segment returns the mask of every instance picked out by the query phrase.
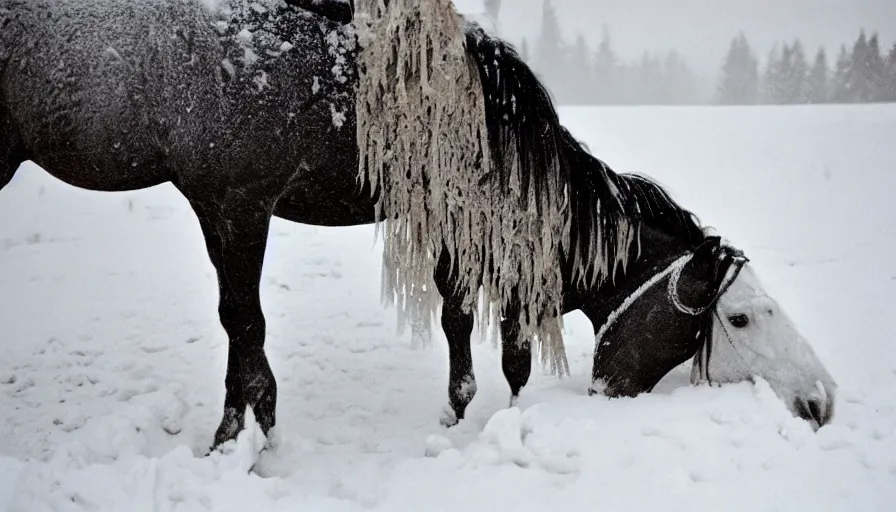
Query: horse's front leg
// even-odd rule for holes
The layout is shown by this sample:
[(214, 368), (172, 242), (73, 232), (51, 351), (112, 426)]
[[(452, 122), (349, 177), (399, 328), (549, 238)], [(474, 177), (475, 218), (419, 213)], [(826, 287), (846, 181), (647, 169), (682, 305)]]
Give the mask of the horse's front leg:
[(236, 437), (243, 427), (246, 405), (250, 406), (264, 434), (268, 435), (275, 423), (275, 415), (277, 388), (275, 379), (264, 352), (265, 332), (265, 320), (260, 303), (260, 281), (272, 208), (265, 207), (262, 201), (250, 201), (242, 196), (237, 201), (228, 201), (226, 197), (191, 202), (200, 222), (210, 258), (217, 272), (219, 287), (219, 319), (229, 338), (227, 369), (225, 380), (226, 391), (223, 418), (215, 434), (213, 449)]
[(442, 310), (441, 323), (449, 345), (449, 383), (448, 387), (449, 405), (445, 410), (441, 420), (442, 424), (447, 427), (455, 426), (465, 415), (465, 410), (474, 397), (477, 390), (475, 378), (473, 371), (470, 341), (474, 322), (473, 315), (463, 311), (459, 300), (450, 296), (444, 300)]
[(440, 294), (443, 298), (441, 324), (449, 345), (449, 382), (448, 386), (449, 404), (440, 420), (443, 426), (450, 427), (456, 425), (465, 415), (465, 410), (475, 395), (477, 388), (472, 366), (471, 337), (474, 321), (473, 314), (464, 311), (462, 298), (457, 297), (454, 292), (454, 273), (451, 268), (448, 253), (443, 249), (435, 275), (435, 281)]
[(501, 324), (502, 348), (502, 369), (511, 391), (510, 407), (516, 406), (521, 389), (526, 385), (530, 377), (532, 365), (531, 344), (530, 339), (520, 339), (519, 314), (519, 305), (513, 305), (504, 312)]

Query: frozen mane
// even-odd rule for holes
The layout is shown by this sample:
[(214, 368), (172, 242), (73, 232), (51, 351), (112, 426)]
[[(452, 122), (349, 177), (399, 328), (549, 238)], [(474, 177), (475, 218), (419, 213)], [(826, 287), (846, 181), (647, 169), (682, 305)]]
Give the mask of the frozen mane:
[(535, 210), (545, 216), (546, 202), (564, 203), (570, 224), (569, 241), (564, 250), (573, 264), (574, 276), (592, 286), (610, 278), (630, 261), (629, 250), (637, 239), (640, 223), (646, 223), (683, 239), (687, 244), (696, 246), (705, 237), (695, 215), (676, 203), (661, 186), (649, 178), (634, 174), (617, 174), (605, 163), (591, 154), (561, 123), (550, 93), (510, 44), (490, 35), (474, 23), (467, 23), (467, 49), (477, 62), (486, 99), (486, 110), (493, 171), (503, 188), (520, 171), (521, 198), (535, 197)]
[[(561, 209), (568, 222), (568, 239), (560, 238), (563, 251), (572, 263), (575, 276), (589, 285), (599, 284), (629, 262), (629, 249), (637, 240), (639, 227), (643, 222), (682, 239), (688, 244), (696, 246), (705, 236), (695, 215), (682, 207), (656, 182), (642, 175), (617, 173), (595, 156), (562, 125), (550, 93), (538, 77), (510, 43), (491, 35), (475, 22), (468, 21), (464, 28), (467, 52), (476, 63), (484, 96), (490, 158), (490, 173), (481, 179), (503, 190), (518, 178), (522, 208), (532, 207), (542, 218), (551, 215), (551, 209)], [(348, 1), (287, 0), (288, 3), (340, 23), (349, 23), (355, 7)]]

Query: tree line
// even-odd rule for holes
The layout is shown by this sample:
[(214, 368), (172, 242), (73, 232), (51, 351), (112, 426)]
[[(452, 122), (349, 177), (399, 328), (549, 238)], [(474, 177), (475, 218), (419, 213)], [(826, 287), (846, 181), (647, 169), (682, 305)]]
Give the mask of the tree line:
[(741, 34), (732, 41), (723, 67), (715, 101), (721, 104), (787, 104), (896, 102), (896, 43), (884, 57), (876, 32), (869, 38), (862, 30), (850, 50), (842, 44), (835, 62), (831, 67), (825, 47), (818, 49), (812, 62), (808, 61), (804, 47), (798, 39), (792, 42), (775, 45), (769, 54), (761, 71), (756, 57), (745, 35)]
[(645, 103), (672, 104), (704, 103), (705, 92), (701, 90), (699, 81), (680, 54), (673, 50), (659, 54), (646, 52), (635, 62), (622, 62), (613, 49), (609, 30), (604, 25), (602, 38), (596, 50), (591, 49), (582, 35), (578, 35), (571, 44), (565, 40), (555, 11), (550, 1), (545, 0), (540, 35), (537, 46), (532, 50), (524, 38), (520, 47), (520, 54), (543, 78), (559, 103), (570, 104), (641, 104)]
[[(604, 26), (602, 38), (596, 49), (590, 47), (581, 34), (569, 41), (565, 38), (551, 0), (545, 0), (539, 37), (533, 49), (525, 38), (519, 47), (521, 55), (542, 77), (558, 102), (565, 104), (783, 104), (872, 102), (896, 102), (896, 44), (886, 52), (882, 51), (877, 33), (868, 37), (863, 30), (851, 47), (841, 44), (836, 60), (830, 63), (826, 48), (819, 48), (810, 60), (800, 40), (775, 44), (762, 64), (744, 34), (739, 34), (731, 42), (715, 88), (692, 72), (684, 57), (673, 50), (660, 54), (645, 52), (640, 59), (624, 63), (613, 49), (609, 30)], [(501, 5), (500, 0), (486, 0), (487, 15), (496, 19)]]

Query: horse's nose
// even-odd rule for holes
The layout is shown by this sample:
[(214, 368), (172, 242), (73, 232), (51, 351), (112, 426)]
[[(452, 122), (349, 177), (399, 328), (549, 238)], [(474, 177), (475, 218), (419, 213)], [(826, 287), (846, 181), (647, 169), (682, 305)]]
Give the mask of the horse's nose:
[(817, 429), (831, 421), (833, 414), (833, 404), (832, 397), (826, 396), (819, 396), (808, 398), (797, 398), (795, 401), (795, 409), (798, 413), (799, 417), (814, 424), (814, 428)]

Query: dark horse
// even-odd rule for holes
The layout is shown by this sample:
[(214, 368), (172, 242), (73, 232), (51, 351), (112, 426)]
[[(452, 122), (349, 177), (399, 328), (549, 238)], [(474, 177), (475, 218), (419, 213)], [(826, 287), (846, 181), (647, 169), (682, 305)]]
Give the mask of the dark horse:
[[(223, 419), (214, 438), (215, 446), (237, 436), (249, 405), (266, 435), (275, 424), (276, 382), (264, 353), (265, 319), (260, 305), (259, 284), (271, 216), (322, 227), (373, 224), (376, 193), (359, 180), (354, 106), (356, 39), (351, 27), (292, 5), (232, 0), (212, 11), (199, 0), (103, 0), (0, 0), (0, 188), (8, 183), (21, 163), (30, 159), (57, 178), (75, 186), (98, 191), (134, 190), (170, 182), (184, 195), (199, 219), (209, 256), (218, 274), (220, 321), (229, 338)], [(510, 46), (470, 26), (466, 48), (480, 69), (487, 106), (490, 144), (511, 133), (525, 150), (537, 187), (539, 157), (554, 152), (569, 177), (573, 234), (587, 241), (590, 230), (599, 225), (602, 243), (614, 244), (616, 224), (623, 219), (640, 226), (636, 252), (617, 251), (625, 270), (597, 287), (567, 278), (563, 299), (564, 311), (582, 310), (598, 328), (619, 315), (621, 306), (640, 286), (685, 254), (689, 259), (677, 275), (675, 304), (658, 298), (649, 312), (666, 327), (639, 333), (612, 332), (626, 357), (596, 358), (594, 376), (607, 396), (631, 395), (650, 390), (662, 376), (710, 342), (706, 320), (734, 268), (744, 264), (737, 252), (705, 234), (689, 212), (681, 208), (655, 183), (636, 176), (617, 174), (591, 155), (561, 126), (548, 93)], [(461, 418), (475, 391), (469, 340), (475, 319), (453, 295), (453, 267), (443, 257), (434, 278), (443, 299), (441, 324), (450, 345), (449, 425)], [(520, 340), (513, 324), (502, 325), (503, 369), (514, 398), (526, 383), (532, 366), (530, 340)], [(802, 415), (824, 424), (832, 397)], [(819, 401), (801, 386), (796, 397)], [(556, 265), (571, 268), (572, 254)]]

